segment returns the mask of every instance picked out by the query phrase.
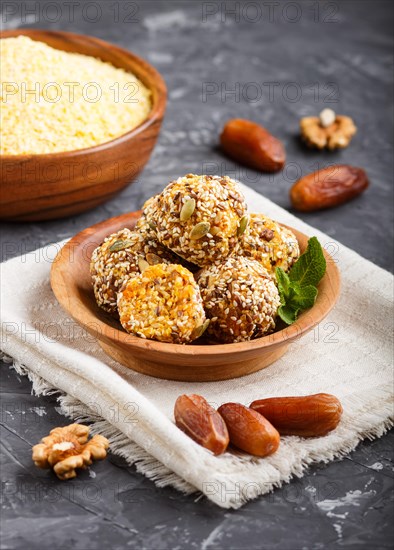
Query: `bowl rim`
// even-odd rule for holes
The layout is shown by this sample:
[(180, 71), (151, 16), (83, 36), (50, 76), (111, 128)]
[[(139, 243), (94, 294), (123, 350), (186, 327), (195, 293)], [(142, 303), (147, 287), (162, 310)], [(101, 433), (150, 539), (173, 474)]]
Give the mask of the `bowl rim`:
[[(46, 42), (43, 37), (38, 38), (43, 33), (53, 37), (57, 36), (66, 38), (71, 42), (82, 39), (103, 48), (111, 47), (111, 49), (123, 54), (130, 58), (139, 65), (143, 66), (151, 75), (154, 86), (148, 87), (157, 94), (152, 97), (152, 107), (147, 118), (136, 127), (129, 131), (121, 135), (110, 140), (94, 146), (71, 150), (48, 153), (11, 155), (0, 155), (0, 162), (6, 161), (21, 162), (32, 159), (38, 161), (45, 159), (55, 160), (60, 158), (65, 159), (82, 155), (100, 153), (104, 150), (118, 145), (129, 140), (144, 131), (158, 119), (162, 117), (163, 102), (165, 102), (167, 97), (167, 88), (163, 78), (156, 68), (144, 59), (130, 51), (120, 47), (110, 42), (88, 35), (65, 31), (38, 29), (31, 29), (21, 28), (16, 29), (0, 31), (0, 39), (16, 37), (21, 35), (33, 38), (35, 35), (40, 42)], [(71, 53), (80, 53), (76, 51)]]
[[(75, 255), (76, 248), (86, 242), (86, 238), (91, 237), (110, 222), (114, 223), (123, 222), (127, 228), (127, 220), (137, 219), (141, 211), (137, 211), (120, 215), (98, 223), (83, 230), (70, 239), (57, 254), (52, 264), (50, 277), (52, 289), (61, 306), (77, 323), (81, 325), (99, 341), (113, 342), (137, 353), (148, 352), (153, 352), (169, 357), (176, 355), (182, 357), (203, 356), (207, 358), (221, 356), (228, 354), (248, 354), (259, 349), (287, 344), (297, 339), (320, 323), (334, 307), (340, 295), (340, 272), (335, 262), (329, 253), (323, 248), (327, 263), (326, 278), (328, 274), (337, 281), (337, 292), (331, 301), (325, 300), (319, 315), (314, 314), (316, 305), (301, 313), (297, 320), (291, 325), (265, 336), (252, 340), (242, 342), (208, 345), (210, 344), (190, 345), (161, 342), (138, 337), (110, 325), (95, 315), (80, 299), (76, 307), (70, 308), (63, 294), (59, 292), (59, 280), (62, 278), (58, 268), (64, 255), (73, 250)], [(305, 237), (310, 238), (303, 233), (285, 224), (280, 224)]]

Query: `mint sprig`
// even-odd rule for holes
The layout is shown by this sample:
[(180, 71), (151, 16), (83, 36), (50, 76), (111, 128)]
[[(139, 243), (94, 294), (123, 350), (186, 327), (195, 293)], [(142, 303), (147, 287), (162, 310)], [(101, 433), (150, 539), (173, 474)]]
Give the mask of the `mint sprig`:
[(310, 308), (314, 305), (318, 291), (316, 287), (324, 275), (326, 268), (326, 262), (321, 245), (315, 236), (308, 240), (308, 245), (306, 250), (299, 258), (288, 273), (284, 272), (282, 268), (276, 268), (275, 272), (281, 303), (278, 312), (279, 316), (285, 323), (289, 325), (295, 322), (300, 311)]

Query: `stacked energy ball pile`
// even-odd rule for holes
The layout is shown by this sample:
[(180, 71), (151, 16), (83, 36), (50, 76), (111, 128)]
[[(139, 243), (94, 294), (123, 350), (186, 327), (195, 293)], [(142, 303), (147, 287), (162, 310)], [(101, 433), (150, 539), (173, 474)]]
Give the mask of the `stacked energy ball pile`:
[(189, 343), (201, 336), (204, 332), (214, 340), (227, 343), (249, 340), (272, 332), (280, 302), (274, 274), (276, 266), (288, 271), (299, 256), (298, 242), (293, 233), (261, 214), (248, 214), (245, 200), (236, 182), (228, 177), (189, 174), (170, 183), (163, 191), (146, 202), (142, 214), (134, 230), (124, 229), (110, 236), (94, 251), (91, 261), (91, 272), (95, 297), (98, 305), (106, 311), (118, 316), (125, 330), (140, 337), (174, 343)]

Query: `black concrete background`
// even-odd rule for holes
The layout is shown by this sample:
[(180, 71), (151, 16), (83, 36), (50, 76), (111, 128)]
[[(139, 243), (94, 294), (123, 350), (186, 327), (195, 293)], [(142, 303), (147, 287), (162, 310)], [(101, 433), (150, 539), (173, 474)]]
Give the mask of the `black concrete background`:
[[(139, 180), (105, 205), (80, 216), (45, 223), (1, 224), (1, 251), (3, 260), (70, 236), (90, 225), (117, 214), (139, 208), (147, 197), (163, 188), (170, 179), (188, 172), (229, 173), (286, 208), (290, 208), (287, 189), (302, 174), (332, 163), (346, 163), (366, 168), (372, 185), (362, 197), (336, 209), (299, 216), (384, 268), (392, 270), (392, 172), (392, 2), (382, 0), (329, 2), (308, 0), (295, 2), (202, 2), (196, 1), (144, 2), (4, 2), (1, 14), (4, 29), (21, 27), (59, 29), (94, 35), (134, 51), (155, 65), (167, 81), (169, 100), (165, 123), (157, 147)], [(183, 495), (170, 488), (160, 489), (114, 455), (83, 473), (75, 480), (63, 484), (47, 472), (34, 469), (31, 460), (31, 446), (52, 428), (69, 422), (57, 412), (55, 397), (32, 397), (30, 383), (2, 364), (2, 439), (1, 470), (2, 480), (1, 549), (58, 549), (73, 547), (80, 550), (137, 548), (156, 549), (216, 548), (255, 549), (391, 548), (393, 543), (392, 506), (393, 469), (392, 434), (372, 442), (364, 442), (349, 456), (325, 466), (313, 466), (304, 477), (234, 512), (220, 509), (203, 499)], [(263, 175), (239, 166), (222, 156), (217, 146), (219, 130), (227, 118), (246, 117), (262, 123), (285, 143), (288, 156), (287, 169), (273, 176)], [(359, 130), (349, 149), (332, 154), (307, 151), (298, 140), (298, 121), (301, 116), (317, 114), (325, 106), (353, 117)]]

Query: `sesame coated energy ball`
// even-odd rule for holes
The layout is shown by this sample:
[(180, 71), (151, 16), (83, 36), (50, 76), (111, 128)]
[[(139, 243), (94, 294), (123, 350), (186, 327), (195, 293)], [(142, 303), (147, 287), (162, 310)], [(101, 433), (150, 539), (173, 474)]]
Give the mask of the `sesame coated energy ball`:
[(205, 266), (224, 259), (239, 248), (239, 236), (245, 228), (247, 223), (247, 208), (244, 198), (235, 181), (228, 177), (189, 174), (170, 183), (158, 197), (152, 207), (145, 210), (148, 223), (155, 227), (156, 234), (159, 241), (178, 255), (199, 266)]
[(162, 263), (147, 267), (144, 272), (129, 280), (118, 294), (118, 310), (121, 324), (126, 331), (144, 338), (175, 343), (188, 343), (199, 337), (204, 331), (207, 325), (199, 288), (192, 274), (185, 268), (179, 265)]
[(123, 283), (130, 278), (140, 273), (147, 265), (173, 261), (175, 255), (169, 250), (164, 247), (153, 238), (146, 238), (140, 233), (126, 228), (107, 237), (101, 245), (95, 249), (92, 255), (90, 266), (94, 292), (97, 303), (101, 308), (113, 314), (117, 314), (117, 294)]
[(260, 213), (251, 213), (248, 226), (241, 237), (241, 255), (256, 260), (271, 273), (274, 273), (276, 267), (280, 267), (287, 272), (299, 257), (300, 251), (296, 236), (288, 229), (279, 225), (278, 223)]
[(260, 337), (272, 331), (275, 327), (275, 320), (280, 303), (278, 291), (272, 277), (257, 261), (248, 258), (231, 256), (222, 263), (205, 268), (200, 271), (197, 281), (200, 287), (203, 302), (207, 317), (211, 321), (206, 332), (222, 342), (228, 343), (245, 341)]

